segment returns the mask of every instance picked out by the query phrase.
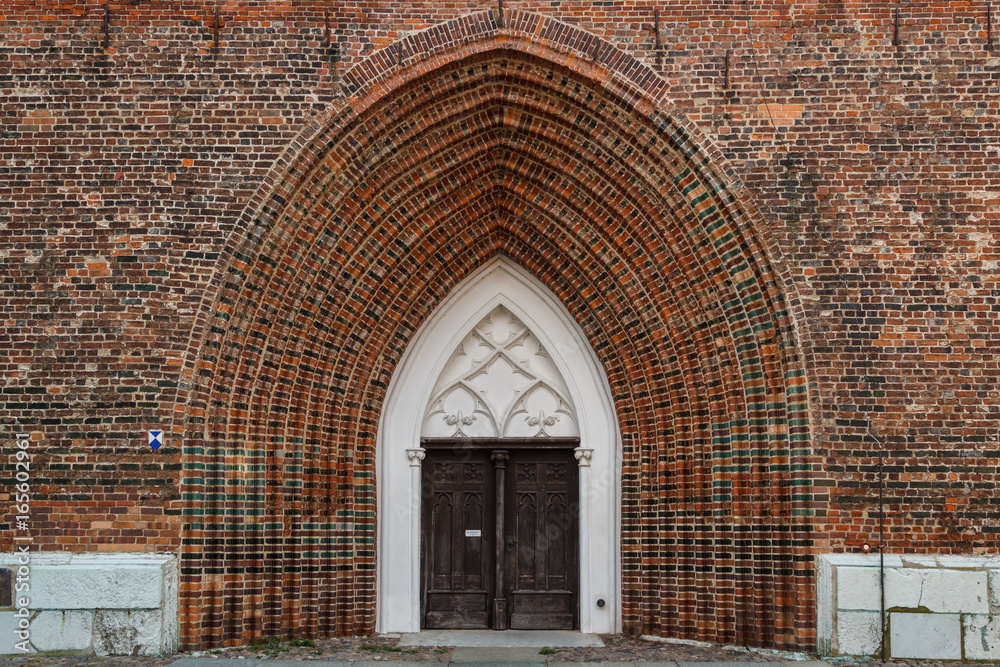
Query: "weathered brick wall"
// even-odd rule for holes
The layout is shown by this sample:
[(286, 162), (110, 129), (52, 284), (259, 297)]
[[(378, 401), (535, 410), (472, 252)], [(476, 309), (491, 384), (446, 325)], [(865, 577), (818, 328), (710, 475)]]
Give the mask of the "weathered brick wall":
[[(559, 226), (549, 206), (504, 194), (539, 186), (531, 168), (576, 155), (567, 140), (519, 141), (506, 136), (559, 134), (524, 115), (521, 126), (493, 122), (498, 96), (459, 118), (491, 128), (484, 145), (454, 148), (464, 169), (408, 190), (363, 173), (367, 164), (396, 165), (378, 133), (407, 131), (405, 118), (369, 117), (351, 107), (368, 74), (419, 66), (399, 40), (496, 4), (223, 3), (217, 20), (208, 5), (142, 1), (109, 4), (106, 48), (103, 3), (7, 3), (0, 11), (0, 174), (0, 305), (4, 326), (0, 418), (7, 432), (34, 432), (31, 526), (35, 543), (45, 549), (156, 551), (189, 549), (185, 595), (206, 610), (183, 619), (191, 640), (200, 628), (231, 641), (285, 631), (288, 621), (321, 634), (370, 631), (373, 594), (372, 444), (379, 402), (355, 396), (383, 393), (399, 346), (454, 283), (492, 253), (505, 251), (547, 279), (593, 339), (615, 389), (649, 381), (648, 397), (617, 398), (625, 436), (627, 501), (625, 554), (628, 629), (755, 644), (809, 645), (813, 621), (792, 611), (812, 596), (804, 563), (812, 552), (852, 550), (877, 538), (875, 448), (865, 422), (884, 440), (889, 549), (955, 553), (996, 553), (998, 434), (997, 290), (1000, 195), (1000, 51), (988, 51), (984, 3), (900, 2), (897, 31), (891, 6), (882, 2), (682, 2), (506, 3), (503, 10), (538, 13), (592, 33), (661, 74), (666, 84), (646, 81), (663, 105), (685, 116), (719, 174), (729, 172), (735, 212), (751, 228), (737, 250), (752, 263), (753, 282), (717, 288), (761, 303), (775, 333), (754, 333), (753, 352), (731, 340), (716, 349), (711, 322), (682, 314), (706, 295), (690, 277), (712, 270), (710, 251), (696, 261), (679, 250), (693, 238), (628, 227)], [(809, 414), (790, 413), (807, 442), (793, 457), (758, 448), (741, 460), (732, 427), (719, 450), (735, 477), (707, 468), (715, 421), (678, 406), (677, 369), (695, 396), (740, 359), (769, 358), (760, 385), (786, 392), (798, 363), (809, 386)], [(414, 236), (394, 275), (416, 280), (373, 324), (370, 312), (337, 299), (368, 278), (350, 261), (368, 212), (348, 206), (335, 241), (313, 223), (341, 209), (286, 204), (288, 192), (319, 202), (347, 181), (360, 185), (339, 195), (421, 210), (440, 187), (453, 194), (452, 178), (481, 202), (452, 200), (454, 216)], [(601, 152), (559, 192), (580, 219), (637, 208), (640, 220), (671, 230), (684, 198), (666, 196), (661, 214), (649, 213), (656, 199), (628, 180), (670, 175), (680, 150), (619, 175)], [(549, 100), (568, 100), (628, 146), (644, 117), (609, 116), (576, 92), (539, 80)], [(324, 284), (340, 310), (330, 317), (329, 303), (295, 302), (343, 334), (318, 334), (286, 316), (295, 283)], [(736, 545), (722, 523), (693, 520), (680, 497), (705, 493), (701, 511), (751, 515), (751, 543)], [(337, 543), (310, 572), (275, 574), (268, 560), (326, 538)], [(400, 79), (398, 108), (417, 108), (431, 124), (437, 95), (455, 91), (431, 76), (428, 86)], [(584, 91), (610, 57), (595, 43), (576, 47), (592, 56), (559, 65)], [(257, 523), (237, 537), (221, 518), (253, 514), (316, 519)], [(294, 238), (339, 253), (332, 273), (307, 252), (287, 254)], [(263, 619), (262, 608), (281, 609), (285, 589), (302, 585), (310, 605)], [(623, 259), (590, 268), (576, 244), (616, 248)], [(735, 558), (732, 574), (710, 563), (761, 549), (756, 580)], [(729, 617), (713, 627), (709, 590), (726, 590)], [(801, 493), (769, 499), (764, 489), (791, 476), (803, 482)], [(167, 428), (168, 446), (153, 455), (144, 442), (147, 429)], [(603, 315), (632, 301), (651, 308), (631, 319)], [(659, 337), (691, 337), (678, 362)], [(734, 501), (710, 499), (712, 482), (732, 484)], [(655, 351), (626, 341), (639, 320)], [(491, 219), (489, 239), (463, 238), (482, 219)], [(444, 68), (461, 85), (480, 85), (474, 72)], [(288, 344), (305, 331), (334, 347)], [(770, 570), (794, 552), (797, 575)], [(419, 273), (421, 263), (450, 265), (446, 275)], [(291, 476), (275, 451), (303, 459)], [(766, 536), (770, 514), (783, 533), (774, 546)], [(508, 107), (541, 114), (544, 99)], [(255, 610), (243, 625), (233, 599)], [(609, 295), (594, 317), (594, 288)], [(436, 258), (432, 249), (450, 243), (455, 254)], [(378, 160), (336, 163), (351, 153)], [(320, 174), (285, 173), (295, 163)], [(325, 590), (309, 576), (336, 580)], [(267, 216), (294, 222), (260, 226)], [(236, 568), (250, 574), (223, 584)]]

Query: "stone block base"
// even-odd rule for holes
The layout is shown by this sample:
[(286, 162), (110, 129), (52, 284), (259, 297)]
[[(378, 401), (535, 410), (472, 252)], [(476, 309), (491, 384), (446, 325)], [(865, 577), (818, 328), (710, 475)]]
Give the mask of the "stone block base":
[(14, 575), (10, 580), (29, 584), (26, 589), (14, 590), (13, 607), (0, 611), (0, 628), (3, 638), (0, 642), (0, 654), (16, 655), (26, 653), (65, 652), (93, 653), (97, 655), (168, 655), (175, 652), (179, 645), (176, 559), (173, 555), (29, 553), (26, 565), (23, 556), (0, 554), (0, 568), (10, 568)]
[[(1000, 603), (1000, 559), (956, 556), (884, 555), (884, 570), (877, 554), (827, 554), (818, 558), (818, 648), (821, 655), (838, 656), (879, 656), (886, 641), (886, 657), (908, 659), (967, 660), (1000, 660)], [(883, 611), (886, 629), (882, 633)]]

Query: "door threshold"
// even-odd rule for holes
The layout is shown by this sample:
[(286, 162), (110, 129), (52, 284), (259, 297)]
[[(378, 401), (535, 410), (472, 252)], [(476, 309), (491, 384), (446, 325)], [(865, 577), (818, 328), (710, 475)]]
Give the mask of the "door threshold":
[(564, 630), (423, 630), (418, 633), (406, 633), (401, 635), (398, 646), (434, 646), (511, 648), (522, 647), (540, 648), (547, 647), (604, 647), (603, 642), (597, 634), (585, 634), (578, 631)]

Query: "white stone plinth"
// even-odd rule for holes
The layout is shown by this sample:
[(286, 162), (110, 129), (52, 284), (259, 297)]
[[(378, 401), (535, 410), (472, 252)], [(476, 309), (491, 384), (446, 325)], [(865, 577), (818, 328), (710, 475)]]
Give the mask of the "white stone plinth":
[(879, 573), (878, 569), (855, 567), (840, 567), (837, 573), (837, 603), (838, 609), (847, 610), (876, 610), (880, 608), (880, 596)]
[(159, 655), (161, 651), (160, 641), (162, 620), (160, 612), (154, 611), (98, 610), (95, 617), (93, 640), (94, 651), (98, 656), (119, 655), (139, 655), (146, 656)]
[[(824, 554), (817, 560), (817, 648), (821, 655), (872, 655), (881, 640), (874, 628), (875, 619), (883, 608), (895, 619), (895, 625), (889, 624), (892, 657), (936, 659), (1000, 660), (1000, 559), (990, 556), (906, 554)], [(884, 577), (884, 608), (880, 587)]]
[(843, 655), (870, 656), (880, 649), (880, 637), (881, 621), (879, 612), (861, 611), (843, 611), (838, 614), (837, 631), (838, 636), (837, 651)]
[(94, 612), (89, 610), (68, 610), (64, 611), (48, 611), (40, 612), (31, 624), (31, 641), (39, 651), (82, 651), (91, 649), (93, 629), (93, 618)]
[(147, 609), (160, 607), (162, 599), (162, 569), (152, 564), (116, 563), (109, 559), (103, 562), (85, 562), (60, 565), (37, 565), (31, 568), (32, 608), (57, 610), (102, 608), (109, 609)]
[[(30, 643), (41, 652), (62, 651), (93, 651), (99, 655), (169, 655), (178, 649), (179, 639), (177, 559), (173, 554), (118, 554), (50, 552), (30, 552), (25, 564), (23, 554), (0, 554), (0, 566), (12, 567), (27, 566), (26, 580), (30, 583), (29, 606), (31, 612)], [(18, 621), (13, 612), (2, 612), (0, 616), (0, 653), (17, 655), (14, 631)]]
[(990, 591), (990, 613), (996, 614), (1000, 614), (1000, 570), (990, 570), (988, 573), (988, 584)]
[(923, 587), (919, 606), (936, 613), (958, 613), (989, 614), (989, 600), (987, 586), (987, 573), (982, 571), (939, 570), (926, 570), (922, 574)]
[[(30, 649), (27, 653), (18, 649), (16, 645), (24, 641), (15, 634), (19, 627), (19, 618), (15, 616), (15, 611), (5, 611), (0, 613), (0, 654), (7, 655), (24, 655), (35, 652), (30, 644), (26, 646)], [(28, 632), (31, 632), (29, 624)]]
[(890, 657), (895, 658), (905, 658), (952, 660), (962, 659), (962, 633), (960, 615), (955, 614), (907, 613), (890, 613), (889, 617), (890, 639)]
[(986, 615), (968, 615), (964, 617), (965, 623), (965, 660), (988, 660), (995, 661), (1000, 659), (1000, 618)]
[(895, 608), (916, 609), (920, 606), (923, 583), (922, 577), (924, 570), (902, 568), (886, 569), (885, 578), (885, 599), (886, 609)]

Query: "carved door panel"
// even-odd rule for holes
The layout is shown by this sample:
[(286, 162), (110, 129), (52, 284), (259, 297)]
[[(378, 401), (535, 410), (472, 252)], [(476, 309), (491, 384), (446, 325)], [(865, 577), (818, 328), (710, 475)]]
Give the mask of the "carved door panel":
[(506, 556), (509, 618), (509, 627), (513, 629), (573, 629), (577, 627), (578, 555), (577, 523), (578, 495), (577, 466), (571, 451), (563, 450), (525, 451), (513, 453), (508, 471), (508, 487), (506, 513), (506, 527), (510, 549)]
[(430, 448), (423, 464), (422, 503), (422, 628), (573, 629), (578, 626), (577, 464), (570, 449), (528, 450), (502, 450), (493, 447), (477, 449)]
[(493, 476), (488, 451), (431, 451), (423, 465), (423, 508), (422, 552), (424, 585), (422, 598), (423, 628), (489, 628), (493, 591), (494, 535), (493, 531), (494, 517)]

